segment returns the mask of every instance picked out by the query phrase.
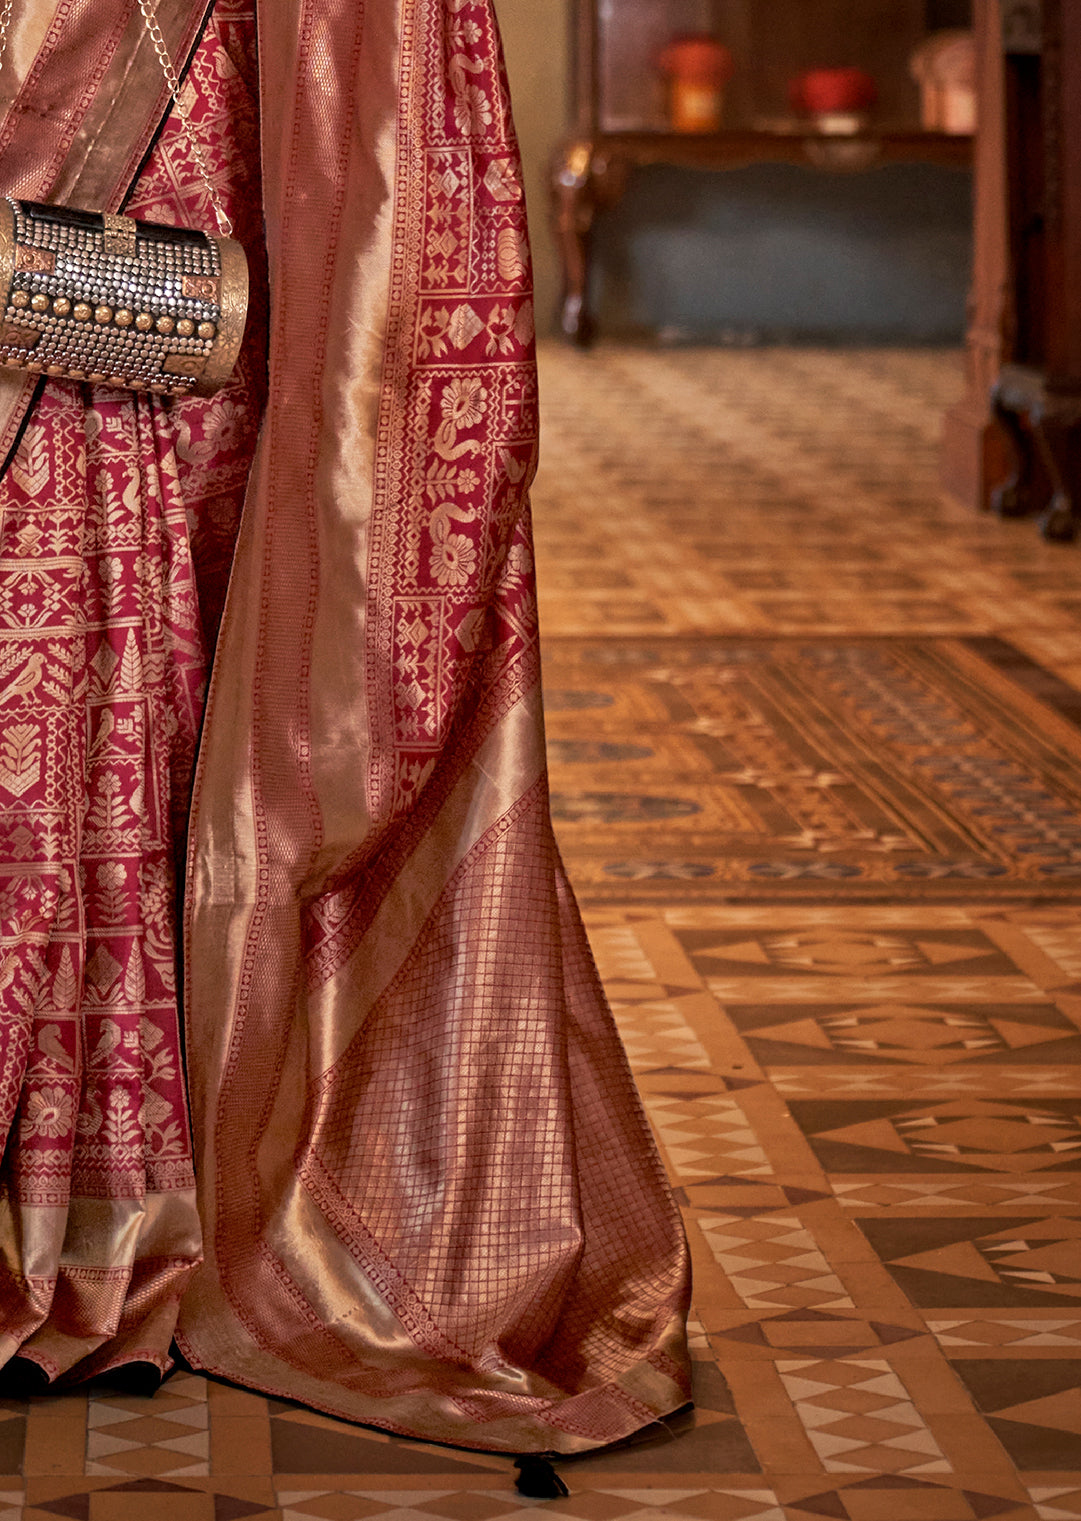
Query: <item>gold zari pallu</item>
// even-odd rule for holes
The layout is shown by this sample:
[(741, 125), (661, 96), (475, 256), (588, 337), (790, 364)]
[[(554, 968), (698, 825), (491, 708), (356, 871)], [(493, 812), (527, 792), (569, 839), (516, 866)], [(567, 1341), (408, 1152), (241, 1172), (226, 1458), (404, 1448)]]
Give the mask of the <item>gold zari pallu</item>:
[(241, 246), (229, 237), (213, 237), (195, 229), (161, 226), (111, 214), (10, 199), (0, 200), (0, 362), (7, 367), (158, 394), (209, 396), (228, 381), (236, 363), (244, 332), (248, 298), (248, 266)]

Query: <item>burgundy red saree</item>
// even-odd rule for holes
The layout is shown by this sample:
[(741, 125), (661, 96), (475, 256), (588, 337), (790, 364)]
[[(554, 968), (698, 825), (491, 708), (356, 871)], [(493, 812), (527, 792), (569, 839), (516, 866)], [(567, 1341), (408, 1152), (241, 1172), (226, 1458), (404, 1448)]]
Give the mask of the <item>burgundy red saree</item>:
[[(211, 401), (174, 404), (61, 382), (0, 375), (0, 442), (11, 460), (0, 487), (0, 1100), (8, 1140), (0, 1173), (0, 1351), (65, 1382), (140, 1359), (165, 1369), (173, 1334), (194, 1366), (388, 1430), (492, 1450), (575, 1451), (620, 1439), (686, 1402), (686, 1259), (681, 1230), (559, 861), (548, 816), (527, 493), (536, 458), (536, 394), (524, 206), (495, 28), (486, 0), (276, 0), (251, 13), (251, 0), (162, 0), (158, 12), (178, 62), (192, 57), (185, 97), (256, 275), (254, 314), (236, 381)], [(0, 149), (7, 192), (211, 226), (183, 135), (166, 124), (160, 74), (129, 0), (26, 0), (17, 8)], [(187, 1074), (195, 1141), (190, 1145), (180, 1064), (177, 959), (181, 941)], [(232, 566), (205, 714), (201, 686)]]

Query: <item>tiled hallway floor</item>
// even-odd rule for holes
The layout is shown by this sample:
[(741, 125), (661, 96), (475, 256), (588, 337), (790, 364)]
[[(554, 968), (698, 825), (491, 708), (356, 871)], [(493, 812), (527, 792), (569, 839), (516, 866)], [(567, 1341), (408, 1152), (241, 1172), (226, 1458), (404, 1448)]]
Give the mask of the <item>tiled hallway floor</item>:
[[(543, 1510), (583, 1521), (951, 1521), (1081, 1518), (1081, 550), (1042, 544), (1032, 523), (1001, 523), (947, 503), (938, 492), (936, 442), (942, 411), (960, 389), (956, 354), (601, 350), (588, 356), (552, 346), (543, 351), (545, 454), (536, 500), (555, 815), (601, 968), (687, 1220), (696, 1267), (697, 1422), (640, 1445), (563, 1466), (572, 1494)], [(243, 1517), (498, 1521), (542, 1505), (516, 1496), (505, 1461), (402, 1442), (180, 1373), (153, 1399), (84, 1395), (0, 1406), (0, 1520), (227, 1521)]]

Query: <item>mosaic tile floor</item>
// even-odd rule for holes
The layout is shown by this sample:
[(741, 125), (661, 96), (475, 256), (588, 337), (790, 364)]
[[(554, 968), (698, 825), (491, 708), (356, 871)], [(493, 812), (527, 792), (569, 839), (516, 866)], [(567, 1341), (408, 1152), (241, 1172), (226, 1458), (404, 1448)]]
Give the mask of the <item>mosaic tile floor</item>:
[(961, 387), (955, 354), (927, 352), (563, 350), (542, 353), (547, 456), (535, 495), (557, 824), (606, 983), (687, 1220), (696, 1266), (697, 1420), (628, 1448), (562, 1466), (571, 1497), (543, 1503), (517, 1497), (504, 1460), (402, 1442), (180, 1372), (151, 1400), (108, 1390), (0, 1406), (0, 1521), (227, 1521), (248, 1517), (338, 1521), (499, 1521), (536, 1508), (582, 1521), (1023, 1521), (1081, 1519), (1081, 565), (1076, 548), (1043, 545), (1032, 525), (980, 517), (943, 500), (936, 484), (939, 417)]

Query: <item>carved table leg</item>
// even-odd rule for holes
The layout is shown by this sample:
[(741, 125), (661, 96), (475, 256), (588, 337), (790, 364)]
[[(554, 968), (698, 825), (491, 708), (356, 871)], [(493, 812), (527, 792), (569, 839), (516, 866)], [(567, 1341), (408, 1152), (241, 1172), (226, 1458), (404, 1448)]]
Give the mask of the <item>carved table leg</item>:
[(561, 329), (567, 336), (583, 346), (588, 345), (593, 337), (594, 323), (589, 304), (590, 249), (592, 227), (597, 210), (615, 204), (624, 193), (630, 168), (628, 160), (618, 152), (602, 151), (591, 141), (576, 140), (560, 149), (553, 162), (551, 181), (553, 221), (562, 261), (564, 294), (561, 311)]
[(1017, 468), (1012, 478), (992, 494), (992, 504), (1003, 517), (1019, 516), (1036, 507), (1043, 509), (1039, 525), (1045, 539), (1066, 543), (1076, 538), (1080, 508), (1078, 485), (1081, 478), (1081, 386), (1050, 382), (1042, 372), (1028, 366), (1004, 365), (991, 395), (993, 412), (1013, 442), (1017, 457)]
[(1052, 499), (1039, 520), (1043, 538), (1055, 542), (1070, 542), (1076, 537), (1078, 504), (1073, 491), (1073, 471), (1077, 457), (1077, 429), (1067, 418), (1057, 415), (1050, 407), (1046, 412), (1033, 416), (1033, 425), (1040, 452), (1052, 484)]
[(1024, 517), (1038, 505), (1035, 499), (1035, 451), (1030, 433), (1022, 426), (1018, 409), (1011, 398), (1007, 399), (1001, 387), (996, 387), (991, 394), (993, 415), (1007, 433), (1015, 454), (1015, 469), (1011, 476), (991, 493), (990, 503), (992, 510), (1003, 518)]
[(553, 222), (563, 270), (563, 295), (560, 319), (561, 331), (580, 345), (587, 346), (593, 336), (593, 320), (588, 306), (590, 235), (596, 207), (592, 178), (593, 144), (579, 141), (560, 148), (553, 163), (551, 182)]

